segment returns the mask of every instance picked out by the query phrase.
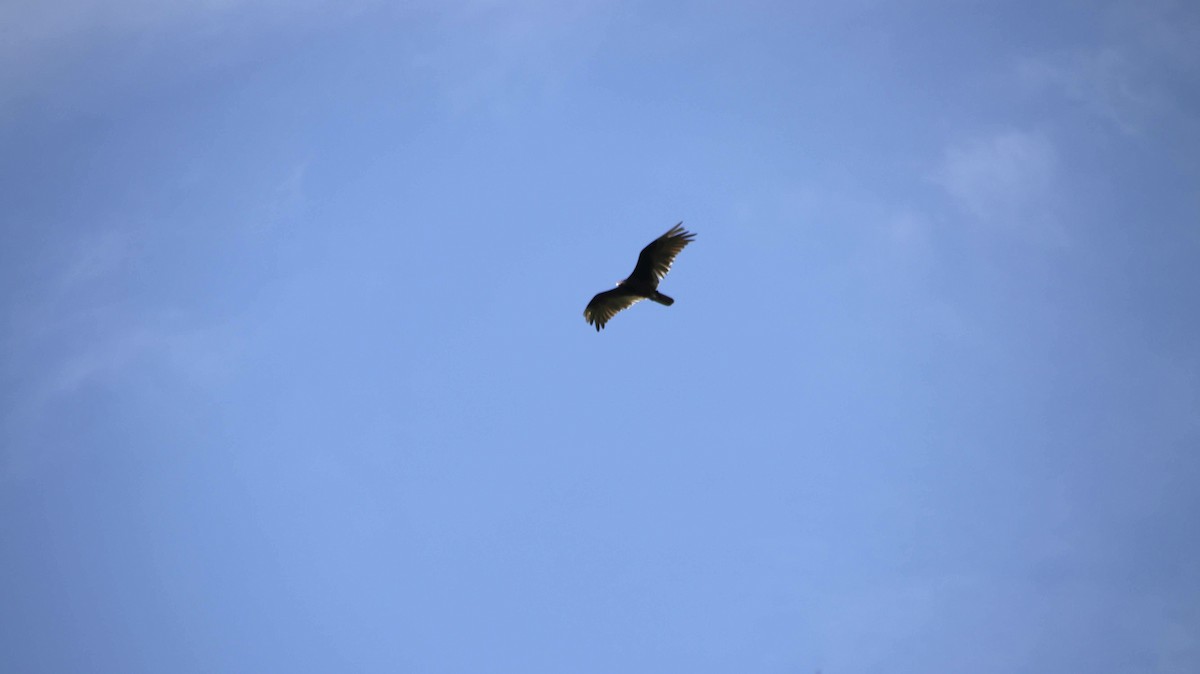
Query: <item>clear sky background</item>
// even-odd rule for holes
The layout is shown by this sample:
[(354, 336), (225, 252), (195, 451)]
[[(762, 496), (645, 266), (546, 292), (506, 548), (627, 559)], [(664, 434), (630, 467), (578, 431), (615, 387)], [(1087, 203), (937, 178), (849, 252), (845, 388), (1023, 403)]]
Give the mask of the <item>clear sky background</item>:
[[(586, 672), (1196, 673), (1200, 667), (1200, 9), (1185, 0), (821, 2), (376, 2), (356, 0), (7, 0), (0, 10), (0, 668), (7, 672)], [(581, 317), (587, 300), (630, 272), (640, 248), (680, 220), (697, 234), (661, 287), (676, 305), (637, 304), (598, 334)]]

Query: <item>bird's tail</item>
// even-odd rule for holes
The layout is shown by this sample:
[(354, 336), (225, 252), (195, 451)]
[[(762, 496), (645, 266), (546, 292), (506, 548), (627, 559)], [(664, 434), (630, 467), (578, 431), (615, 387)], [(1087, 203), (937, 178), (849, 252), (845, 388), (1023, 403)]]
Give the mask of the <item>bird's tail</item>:
[(673, 304), (675, 300), (668, 296), (655, 290), (654, 294), (649, 297), (652, 301), (659, 303), (666, 306), (669, 306)]

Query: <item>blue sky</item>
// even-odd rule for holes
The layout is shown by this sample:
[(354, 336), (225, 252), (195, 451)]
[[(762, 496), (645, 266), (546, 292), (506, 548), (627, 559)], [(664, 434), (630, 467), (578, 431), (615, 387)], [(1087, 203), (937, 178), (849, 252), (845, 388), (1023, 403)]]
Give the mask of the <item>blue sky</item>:
[[(21, 672), (1127, 672), (1183, 673), (1200, 670), (1200, 159), (1200, 15), (1186, 1), (747, 3), (20, 0), (0, 6), (0, 667)], [(676, 305), (637, 304), (598, 334), (581, 317), (588, 298), (629, 273), (640, 248), (679, 220), (698, 234), (662, 285)]]

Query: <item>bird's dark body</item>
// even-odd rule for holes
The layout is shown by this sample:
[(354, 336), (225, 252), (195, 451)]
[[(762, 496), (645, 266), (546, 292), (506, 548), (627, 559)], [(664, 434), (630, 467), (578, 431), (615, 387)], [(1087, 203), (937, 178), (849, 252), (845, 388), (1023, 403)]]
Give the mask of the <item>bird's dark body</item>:
[(679, 223), (643, 249), (633, 272), (613, 289), (597, 294), (586, 307), (584, 314), (589, 324), (594, 324), (598, 332), (615, 314), (641, 300), (647, 299), (666, 306), (673, 305), (674, 299), (658, 291), (657, 287), (670, 268), (677, 254), (694, 239), (694, 234), (685, 231)]

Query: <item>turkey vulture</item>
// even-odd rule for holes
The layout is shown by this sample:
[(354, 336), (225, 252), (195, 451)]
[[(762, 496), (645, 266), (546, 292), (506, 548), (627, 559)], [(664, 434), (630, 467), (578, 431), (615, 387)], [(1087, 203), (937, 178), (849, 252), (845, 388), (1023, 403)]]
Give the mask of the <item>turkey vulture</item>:
[(594, 324), (597, 331), (601, 330), (611, 318), (621, 311), (644, 299), (648, 299), (666, 306), (672, 305), (675, 300), (657, 291), (659, 283), (669, 270), (677, 254), (694, 239), (695, 235), (683, 229), (680, 222), (648, 245), (641, 251), (636, 265), (629, 277), (618, 283), (614, 289), (602, 292), (594, 296), (585, 309), (584, 315), (589, 324)]

